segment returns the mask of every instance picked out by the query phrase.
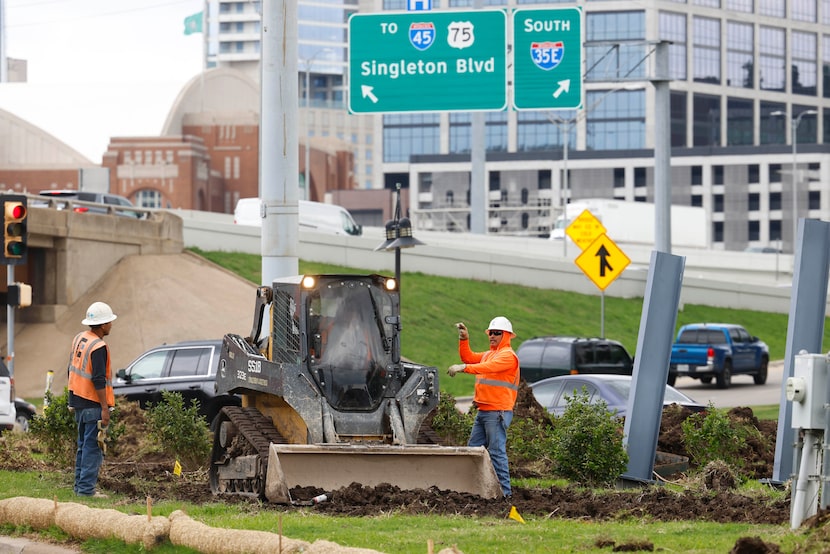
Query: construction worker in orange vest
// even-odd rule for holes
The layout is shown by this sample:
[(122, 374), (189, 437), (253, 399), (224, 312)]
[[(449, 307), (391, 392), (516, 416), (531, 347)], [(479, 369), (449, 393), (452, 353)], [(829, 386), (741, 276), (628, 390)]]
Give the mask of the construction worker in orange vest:
[(95, 302), (89, 306), (85, 319), (80, 323), (90, 326), (89, 330), (79, 333), (73, 341), (71, 356), (69, 367), (69, 407), (74, 413), (78, 430), (74, 490), (77, 496), (107, 497), (96, 490), (99, 470), (102, 462), (104, 452), (99, 442), (99, 431), (106, 433), (110, 420), (110, 411), (115, 404), (112, 382), (111, 358), (109, 349), (103, 338), (111, 333), (112, 323), (117, 317), (107, 303)]
[(473, 403), (478, 410), (467, 446), (486, 446), (505, 498), (511, 498), (512, 494), (506, 449), (507, 430), (512, 420), (514, 407), (517, 396), (520, 376), (519, 361), (510, 344), (514, 335), (511, 322), (505, 317), (499, 316), (491, 320), (487, 330), (490, 347), (488, 352), (473, 352), (469, 345), (469, 332), (463, 323), (456, 323), (459, 335), (459, 355), (463, 363), (450, 366), (448, 370), (450, 377), (462, 372), (476, 375), (475, 389)]

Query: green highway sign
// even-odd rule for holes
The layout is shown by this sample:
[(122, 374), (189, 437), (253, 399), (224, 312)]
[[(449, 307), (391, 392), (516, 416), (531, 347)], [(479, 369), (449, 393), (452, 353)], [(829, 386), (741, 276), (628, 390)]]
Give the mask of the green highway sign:
[(349, 83), (348, 106), (351, 113), (423, 112), (439, 111), (504, 110), (507, 106), (506, 51), (506, 13), (502, 10), (464, 11), (356, 14), (349, 18)]
[(513, 107), (518, 110), (555, 109), (576, 109), (582, 105), (582, 66), (583, 52), (581, 35), (582, 9), (577, 7), (550, 9), (518, 9), (513, 12), (514, 68)]

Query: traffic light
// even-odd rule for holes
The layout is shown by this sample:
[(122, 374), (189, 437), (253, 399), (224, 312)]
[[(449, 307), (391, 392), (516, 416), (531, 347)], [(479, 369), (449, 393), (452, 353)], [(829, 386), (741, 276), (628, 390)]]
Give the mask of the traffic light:
[(4, 220), (4, 247), (2, 256), (0, 260), (4, 265), (16, 265), (25, 263), (27, 258), (27, 241), (28, 237), (27, 224), (27, 218), (28, 214), (26, 197), (22, 195), (1, 195), (0, 200), (3, 204)]

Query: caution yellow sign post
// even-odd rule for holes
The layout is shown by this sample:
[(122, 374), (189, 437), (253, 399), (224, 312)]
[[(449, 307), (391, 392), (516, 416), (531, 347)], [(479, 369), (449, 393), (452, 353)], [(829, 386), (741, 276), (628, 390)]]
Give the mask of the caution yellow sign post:
[(565, 230), (566, 234), (583, 250), (595, 240), (599, 236), (607, 232), (602, 224), (590, 211), (586, 209), (569, 224)]
[(575, 260), (576, 265), (589, 277), (602, 292), (617, 278), (630, 263), (630, 259), (608, 236), (603, 233), (587, 246)]

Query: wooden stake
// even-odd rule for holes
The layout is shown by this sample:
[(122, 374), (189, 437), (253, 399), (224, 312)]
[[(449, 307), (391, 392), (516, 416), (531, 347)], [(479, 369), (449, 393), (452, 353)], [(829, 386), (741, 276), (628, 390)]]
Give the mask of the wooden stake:
[(146, 498), (147, 516), (148, 522), (150, 522), (152, 518), (152, 500), (149, 494)]
[(282, 539), (283, 535), (282, 528), (282, 514), (280, 514), (278, 518), (278, 534), (279, 538), (278, 541), (279, 554), (283, 553), (282, 552)]
[(434, 554), (434, 543), (433, 539), (428, 539), (427, 544), (427, 554)]

